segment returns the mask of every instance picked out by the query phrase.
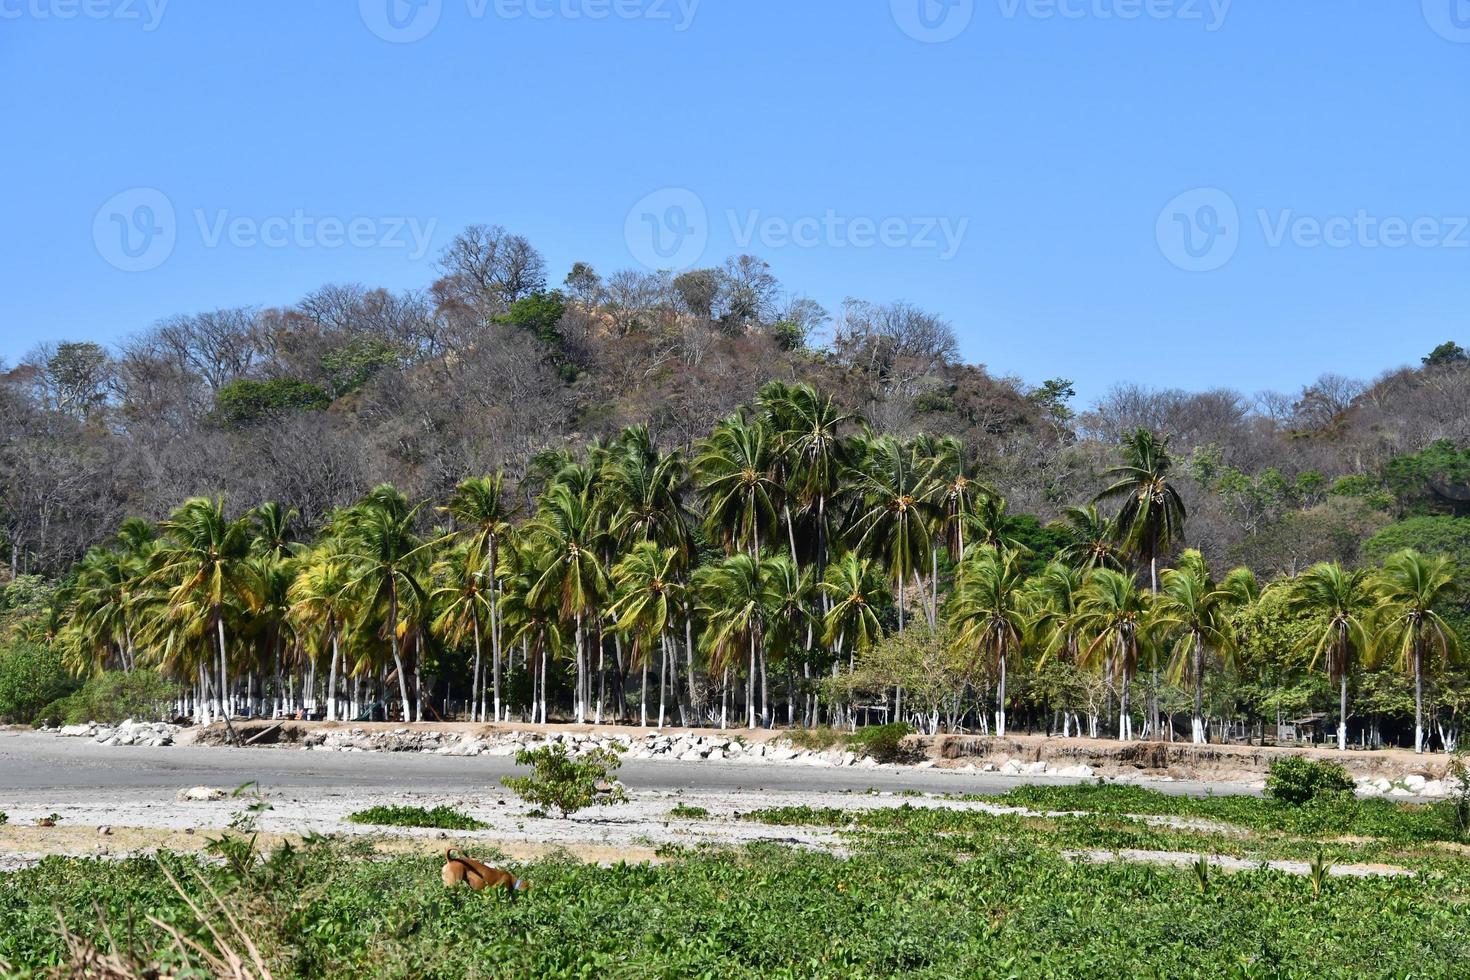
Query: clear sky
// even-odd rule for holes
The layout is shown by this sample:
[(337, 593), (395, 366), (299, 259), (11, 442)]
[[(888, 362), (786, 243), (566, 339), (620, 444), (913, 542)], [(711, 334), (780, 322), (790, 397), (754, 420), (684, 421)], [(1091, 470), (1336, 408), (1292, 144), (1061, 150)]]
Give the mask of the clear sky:
[(1120, 379), (1183, 387), (1294, 388), (1325, 370), (1364, 376), (1417, 358), (1445, 338), (1470, 342), (1470, 0), (248, 0), (0, 0), (0, 84), (6, 149), (0, 156), (0, 356), (11, 362), (44, 339), (116, 340), (172, 313), (236, 305), (289, 303), (325, 281), (421, 288), (443, 243), (466, 223), (497, 223), (526, 236), (544, 252), (554, 282), (578, 259), (607, 272), (641, 262), (714, 262), (742, 250), (763, 256), (785, 283), (835, 310), (844, 297), (911, 301), (949, 317), (969, 358), (1030, 380), (1071, 377), (1086, 400)]

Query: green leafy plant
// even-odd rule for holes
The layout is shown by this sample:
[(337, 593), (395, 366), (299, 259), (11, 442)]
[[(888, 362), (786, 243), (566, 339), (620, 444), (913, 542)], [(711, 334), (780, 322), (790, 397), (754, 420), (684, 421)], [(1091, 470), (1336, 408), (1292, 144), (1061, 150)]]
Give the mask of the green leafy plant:
[(670, 810), (669, 815), (671, 818), (682, 819), (703, 819), (709, 817), (709, 812), (706, 808), (694, 806), (690, 806), (680, 803), (675, 806)]
[(228, 832), (207, 840), (204, 848), (205, 852), (224, 861), (233, 874), (241, 878), (247, 877), (257, 864), (260, 856), (258, 824), (262, 815), (272, 809), (259, 790), (258, 784), (252, 781), (240, 785), (232, 792), (232, 797), (237, 799), (244, 798), (247, 802), (244, 809), (234, 814), (228, 826)]
[(1454, 816), (1457, 829), (1462, 837), (1470, 837), (1470, 767), (1466, 763), (1464, 750), (1459, 750), (1453, 756), (1448, 767), (1447, 781), (1450, 785), (1450, 803)]
[(1340, 763), (1308, 759), (1301, 756), (1292, 755), (1279, 758), (1271, 762), (1266, 782), (1266, 794), (1273, 800), (1291, 806), (1301, 806), (1321, 798), (1352, 793), (1356, 783)]
[(1211, 867), (1206, 855), (1200, 854), (1193, 865), (1193, 869), (1199, 893), (1203, 896), (1209, 893)]
[(543, 812), (554, 807), (563, 818), (591, 805), (605, 805), (624, 802), (627, 796), (621, 787), (611, 780), (621, 763), (618, 754), (606, 749), (597, 749), (578, 757), (571, 756), (562, 744), (553, 743), (539, 748), (522, 750), (515, 757), (516, 764), (533, 766), (533, 772), (527, 776), (503, 777), (501, 783)]
[(889, 763), (905, 760), (914, 753), (904, 747), (903, 740), (914, 732), (913, 727), (901, 722), (895, 722), (881, 725), (862, 728), (848, 737), (847, 744), (857, 753), (870, 756), (879, 762)]
[(351, 813), (347, 819), (352, 823), (372, 825), (446, 829), (451, 830), (471, 831), (485, 829), (488, 825), (472, 817), (446, 806), (440, 806), (429, 809), (413, 806), (377, 806)]
[(1319, 849), (1311, 862), (1309, 876), (1315, 898), (1320, 898), (1328, 880), (1334, 862), (1328, 859), (1324, 851)]
[(61, 815), (53, 812), (45, 816), (36, 818), (35, 823), (37, 827), (55, 827), (62, 819)]

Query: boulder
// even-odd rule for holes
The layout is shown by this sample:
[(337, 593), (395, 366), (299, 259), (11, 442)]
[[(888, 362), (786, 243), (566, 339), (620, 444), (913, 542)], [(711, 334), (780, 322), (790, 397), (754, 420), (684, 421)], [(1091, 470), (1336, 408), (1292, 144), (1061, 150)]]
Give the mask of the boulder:
[(177, 793), (177, 799), (182, 802), (197, 801), (211, 801), (225, 799), (228, 795), (225, 790), (201, 785), (181, 790)]

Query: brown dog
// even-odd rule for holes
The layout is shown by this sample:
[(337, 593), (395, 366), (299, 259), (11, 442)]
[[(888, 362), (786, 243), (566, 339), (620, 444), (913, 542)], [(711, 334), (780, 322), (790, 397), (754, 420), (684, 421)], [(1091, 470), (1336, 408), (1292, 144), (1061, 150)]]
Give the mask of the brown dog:
[(487, 889), (503, 889), (513, 897), (516, 892), (527, 890), (532, 886), (529, 882), (473, 859), (459, 854), (452, 848), (445, 852), (446, 861), (440, 874), (445, 887), (454, 887), (462, 883), (468, 884), (471, 889), (478, 892)]

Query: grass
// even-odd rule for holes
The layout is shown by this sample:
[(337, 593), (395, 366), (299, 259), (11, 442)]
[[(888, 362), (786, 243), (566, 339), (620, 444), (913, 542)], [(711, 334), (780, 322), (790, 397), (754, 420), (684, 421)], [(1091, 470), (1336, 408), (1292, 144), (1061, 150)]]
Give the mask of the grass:
[(352, 823), (383, 826), (394, 826), (469, 831), (486, 829), (488, 825), (474, 818), (446, 806), (441, 806), (430, 809), (411, 806), (377, 806), (352, 813), (347, 819)]
[(520, 901), (442, 888), (437, 857), (370, 860), (354, 846), (323, 839), (271, 857), (245, 876), (176, 856), (118, 862), (51, 858), (28, 870), (0, 876), (0, 957), (22, 971), (65, 964), (70, 954), (57, 929), (57, 913), (80, 937), (99, 938), (99, 910), (118, 946), (161, 959), (166, 937), (143, 919), (146, 912), (214, 946), (164, 872), (173, 874), (206, 911), (205, 886), (216, 890), (278, 977), (661, 976), (779, 977), (1124, 976), (1275, 977), (1450, 976), (1470, 957), (1470, 877), (1463, 871), (1412, 879), (1323, 880), (1320, 895), (1309, 878), (1264, 871), (1212, 875), (1203, 891), (1195, 871), (1124, 864), (1078, 865), (1034, 843), (1000, 840), (962, 855), (925, 832), (902, 831), (847, 858), (767, 845), (736, 851), (684, 850), (666, 864), (604, 867), (554, 859), (507, 868), (535, 885)]
[[(1182, 799), (1132, 787), (1020, 787), (1001, 801), (1060, 816), (998, 815), (971, 808), (904, 805), (870, 810), (779, 808), (743, 815), (766, 824), (831, 826), (845, 837), (847, 857), (766, 843), (742, 849), (660, 847), (661, 864), (595, 866), (556, 856), (531, 864), (501, 864), (500, 855), (476, 854), (533, 883), (533, 890), (516, 901), (441, 886), (439, 856), (376, 856), (368, 840), (315, 837), (264, 856), (238, 834), (246, 859), (222, 865), (175, 854), (120, 862), (50, 857), (31, 869), (0, 875), (0, 960), (21, 976), (45, 970), (73, 976), (103, 955), (126, 968), (107, 975), (140, 978), (156, 965), (175, 975), (207, 975), (232, 952), (255, 948), (274, 977), (656, 976), (787, 977), (1116, 976), (1265, 977), (1456, 976), (1470, 956), (1470, 868), (1458, 853), (1448, 853), (1443, 809), (1373, 800), (1296, 807), (1252, 798)], [(1186, 867), (1072, 861), (1065, 852), (1124, 848), (1303, 860), (1312, 873), (1294, 876), (1261, 867), (1227, 874), (1199, 859)], [(394, 807), (355, 814), (373, 823), (444, 826), (443, 817), (470, 820), (454, 811)], [(1365, 861), (1403, 864), (1425, 873), (1408, 877), (1330, 878), (1331, 865)], [(1233, 825), (1234, 831), (1151, 826), (1147, 815), (1204, 818)], [(680, 803), (668, 815), (698, 820), (706, 810)], [(1323, 823), (1378, 832), (1347, 840)], [(202, 948), (183, 955), (174, 934), (198, 941)]]

